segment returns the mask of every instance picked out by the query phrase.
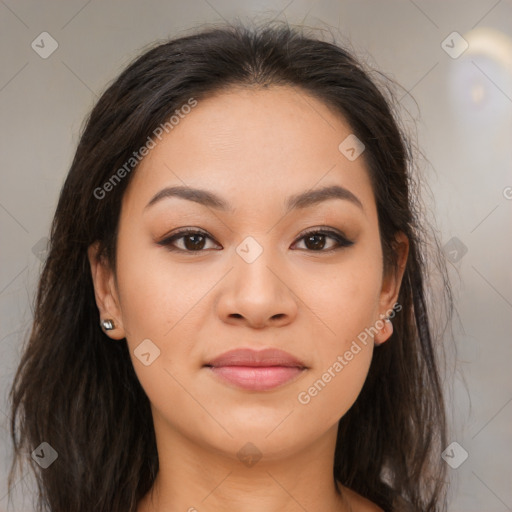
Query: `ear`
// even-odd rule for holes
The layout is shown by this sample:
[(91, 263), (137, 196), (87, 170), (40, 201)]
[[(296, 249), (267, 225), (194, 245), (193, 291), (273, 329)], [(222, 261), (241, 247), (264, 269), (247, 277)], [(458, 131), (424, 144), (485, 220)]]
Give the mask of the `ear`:
[(379, 302), (380, 317), (380, 321), (376, 322), (378, 325), (383, 323), (383, 326), (374, 337), (375, 344), (379, 345), (385, 342), (391, 335), (393, 331), (393, 327), (392, 320), (383, 320), (394, 312), (394, 307), (397, 302), (398, 297), (403, 276), (405, 271), (409, 250), (409, 240), (403, 232), (400, 232), (395, 235), (395, 240), (393, 243), (393, 249), (396, 254), (396, 259), (397, 263), (396, 268), (391, 268), (383, 277), (382, 285)]
[(88, 257), (90, 265), (95, 294), (95, 298), (101, 320), (110, 319), (114, 321), (114, 329), (105, 332), (110, 338), (118, 340), (125, 338), (125, 333), (122, 322), (121, 307), (120, 309), (118, 294), (113, 271), (108, 264), (105, 258), (98, 254), (99, 242), (94, 242), (88, 249)]

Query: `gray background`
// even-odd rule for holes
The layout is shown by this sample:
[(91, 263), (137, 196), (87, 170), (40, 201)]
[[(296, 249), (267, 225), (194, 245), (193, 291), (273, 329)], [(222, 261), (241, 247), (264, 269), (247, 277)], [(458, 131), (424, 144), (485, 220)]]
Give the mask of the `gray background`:
[[(369, 64), (387, 73), (405, 88), (400, 105), (409, 110), (418, 127), (418, 142), (427, 158), (423, 171), (432, 191), (431, 210), (436, 218), (454, 286), (459, 319), (453, 324), (458, 357), (449, 364), (453, 377), (446, 382), (452, 426), (450, 440), (458, 443), (448, 460), (459, 468), (448, 468), (451, 481), (451, 512), (500, 512), (512, 509), (511, 463), (512, 385), (510, 362), (512, 358), (511, 330), (512, 296), (511, 248), (512, 172), (512, 4), (509, 0), (459, 1), (313, 1), (309, 0), (261, 1), (207, 0), (173, 1), (84, 1), (52, 2), (0, 0), (0, 131), (1, 163), (0, 200), (0, 510), (31, 510), (30, 478), (20, 477), (15, 489), (15, 503), (8, 505), (6, 476), (11, 454), (7, 428), (6, 397), (19, 357), (21, 345), (31, 320), (33, 299), (45, 243), (57, 198), (72, 159), (84, 117), (108, 83), (141, 49), (155, 40), (183, 34), (201, 24), (234, 19), (281, 19), (331, 31)], [(30, 45), (43, 32), (47, 32), (59, 43), (56, 51), (44, 60)], [(464, 41), (446, 37), (456, 30), (470, 47), (454, 59)], [(461, 463), (464, 448), (469, 457)]]

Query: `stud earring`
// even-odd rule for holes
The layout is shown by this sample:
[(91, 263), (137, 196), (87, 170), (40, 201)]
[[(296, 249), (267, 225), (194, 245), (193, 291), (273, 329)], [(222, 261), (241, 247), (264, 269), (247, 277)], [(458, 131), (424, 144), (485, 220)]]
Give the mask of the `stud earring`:
[(111, 319), (105, 319), (100, 322), (100, 324), (101, 326), (104, 331), (109, 331), (114, 329), (115, 328), (114, 321)]

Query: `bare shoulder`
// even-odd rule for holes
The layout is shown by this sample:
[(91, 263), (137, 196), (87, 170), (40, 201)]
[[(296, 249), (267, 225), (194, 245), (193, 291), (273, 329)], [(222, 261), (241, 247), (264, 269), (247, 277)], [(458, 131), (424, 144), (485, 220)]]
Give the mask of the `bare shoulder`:
[(381, 508), (371, 501), (352, 490), (347, 487), (343, 486), (343, 490), (353, 512), (385, 512)]

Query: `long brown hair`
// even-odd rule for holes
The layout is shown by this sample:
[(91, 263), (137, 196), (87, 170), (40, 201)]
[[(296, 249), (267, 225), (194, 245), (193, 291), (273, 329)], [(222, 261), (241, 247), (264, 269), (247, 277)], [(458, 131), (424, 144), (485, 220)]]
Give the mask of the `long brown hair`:
[[(252, 87), (285, 84), (314, 95), (343, 117), (366, 147), (364, 155), (376, 202), (386, 271), (397, 263), (392, 241), (397, 232), (405, 233), (411, 246), (398, 301), (403, 310), (393, 318), (394, 332), (390, 340), (375, 350), (368, 377), (356, 402), (340, 420), (332, 477), (389, 511), (410, 509), (425, 512), (445, 511), (445, 469), (440, 454), (446, 443), (445, 409), (430, 307), (426, 298), (425, 270), (430, 252), (413, 188), (414, 152), (394, 109), (390, 88), (384, 91), (348, 50), (281, 23), (255, 28), (237, 24), (212, 27), (156, 45), (134, 60), (103, 93), (88, 118), (60, 196), (51, 229), (50, 244), (37, 292), (33, 324), (11, 390), (11, 433), (15, 452), (8, 483), (12, 486), (16, 464), (27, 458), (38, 483), (38, 509), (54, 512), (135, 512), (139, 500), (150, 490), (158, 470), (158, 458), (149, 400), (136, 377), (126, 343), (112, 343), (101, 330), (86, 249), (98, 240), (102, 252), (115, 270), (116, 239), (122, 196), (136, 170), (136, 164), (105, 194), (97, 193), (170, 116), (193, 97), (198, 101), (232, 85)], [(31, 460), (30, 453), (44, 441), (58, 453), (58, 460), (45, 470)], [(444, 299), (450, 301), (449, 285), (445, 282)]]

